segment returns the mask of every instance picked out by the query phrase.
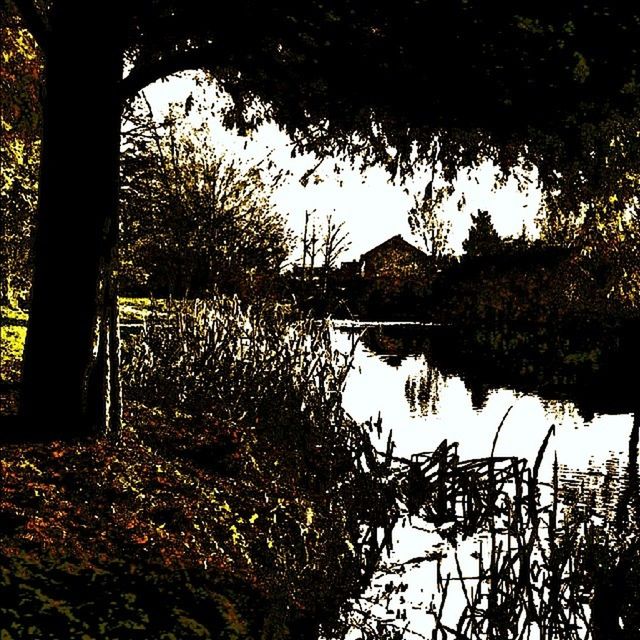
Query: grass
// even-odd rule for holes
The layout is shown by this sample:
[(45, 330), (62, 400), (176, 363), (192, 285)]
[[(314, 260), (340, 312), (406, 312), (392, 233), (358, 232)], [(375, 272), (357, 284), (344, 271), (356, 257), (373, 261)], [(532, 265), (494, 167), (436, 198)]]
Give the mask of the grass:
[(138, 323), (147, 320), (153, 313), (157, 313), (161, 311), (169, 305), (170, 301), (162, 299), (140, 298), (119, 298), (119, 306), (120, 318), (122, 323)]
[(12, 307), (5, 305), (0, 306), (0, 316), (2, 319), (2, 324), (9, 324), (13, 323), (18, 324), (26, 324), (28, 317), (28, 313), (21, 309)]
[[(15, 383), (19, 381), (22, 358), (26, 336), (28, 317), (28, 313), (21, 309), (4, 305), (0, 306), (0, 382), (9, 383)], [(166, 301), (141, 298), (121, 298), (120, 303), (120, 309), (121, 321), (125, 324), (137, 324), (145, 321), (154, 310), (162, 309), (166, 305)]]
[[(123, 369), (128, 397), (157, 407), (185, 422), (188, 435), (172, 442), (173, 455), (182, 451), (193, 457), (207, 457), (207, 444), (215, 433), (227, 433), (232, 449), (241, 450), (230, 473), (234, 478), (245, 471), (263, 479), (261, 484), (286, 493), (290, 508), (301, 515), (291, 518), (293, 528), (267, 538), (267, 549), (279, 548), (275, 556), (270, 550), (261, 561), (252, 556), (254, 566), (277, 578), (272, 587), (285, 599), (300, 603), (309, 617), (331, 626), (343, 604), (363, 587), (363, 565), (368, 563), (362, 532), (363, 523), (381, 520), (381, 510), (389, 521), (396, 509), (389, 497), (383, 498), (386, 465), (378, 464), (375, 473), (365, 459), (376, 458), (365, 430), (348, 419), (342, 408), (342, 389), (350, 362), (334, 353), (328, 326), (293, 316), (286, 307), (254, 308), (243, 306), (236, 298), (219, 298), (207, 301), (190, 301), (164, 311), (132, 338)], [(202, 453), (195, 453), (192, 445), (194, 437), (202, 443)], [(275, 498), (264, 496), (269, 503)]]

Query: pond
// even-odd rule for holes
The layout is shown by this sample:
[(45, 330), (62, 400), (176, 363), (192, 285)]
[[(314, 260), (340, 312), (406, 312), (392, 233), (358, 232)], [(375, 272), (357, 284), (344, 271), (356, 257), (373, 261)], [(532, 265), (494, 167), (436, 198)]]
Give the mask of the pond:
[[(636, 346), (617, 336), (585, 335), (568, 337), (539, 332), (452, 330), (434, 326), (334, 324), (334, 343), (341, 353), (353, 353), (352, 368), (346, 379), (342, 406), (357, 422), (371, 421), (373, 442), (383, 452), (390, 438), (394, 445), (393, 453), (399, 460), (428, 460), (444, 441), (455, 461), (471, 461), (474, 470), (491, 456), (491, 479), (501, 464), (506, 473), (494, 495), (497, 510), (471, 527), (458, 521), (466, 493), (474, 491), (475, 475), (452, 501), (452, 515), (428, 518), (425, 511), (402, 515), (395, 525), (390, 546), (370, 587), (349, 613), (350, 637), (431, 637), (435, 631), (438, 638), (512, 637), (565, 638), (608, 637), (598, 630), (608, 624), (622, 633), (631, 613), (594, 623), (599, 593), (592, 574), (572, 567), (573, 556), (586, 550), (583, 533), (592, 525), (609, 540), (589, 548), (592, 554), (602, 547), (625, 546), (620, 509), (629, 480), (628, 465), (637, 463), (633, 435), (636, 393), (624, 359), (635, 358)], [(528, 510), (519, 530), (514, 532), (520, 513), (519, 499)], [(525, 475), (509, 474), (515, 460)], [(534, 466), (535, 488), (529, 484)]]

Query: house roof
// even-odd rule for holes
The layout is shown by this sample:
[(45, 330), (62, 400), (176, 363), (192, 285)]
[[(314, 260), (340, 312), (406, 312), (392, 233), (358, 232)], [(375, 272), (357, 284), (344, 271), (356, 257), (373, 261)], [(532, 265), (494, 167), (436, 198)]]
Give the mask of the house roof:
[(401, 234), (397, 234), (371, 249), (363, 254), (360, 259), (364, 260), (371, 255), (390, 249), (400, 249), (406, 252), (414, 254), (416, 258), (427, 259), (429, 256), (423, 251), (414, 245), (402, 238)]

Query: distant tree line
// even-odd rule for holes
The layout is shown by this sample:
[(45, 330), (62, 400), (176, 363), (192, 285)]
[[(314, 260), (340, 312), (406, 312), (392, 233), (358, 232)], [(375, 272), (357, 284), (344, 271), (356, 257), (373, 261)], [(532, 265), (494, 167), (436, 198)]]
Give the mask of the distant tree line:
[(409, 212), (410, 227), (425, 250), (430, 266), (421, 279), (411, 278), (398, 282), (368, 279), (355, 270), (334, 269), (324, 274), (323, 286), (307, 286), (302, 304), (317, 313), (331, 313), (337, 316), (385, 320), (402, 319), (425, 320), (447, 324), (522, 325), (593, 323), (612, 325), (636, 319), (640, 308), (640, 253), (638, 246), (640, 227), (635, 213), (631, 210), (617, 213), (603, 208), (587, 208), (580, 216), (566, 216), (559, 221), (550, 211), (541, 212), (537, 220), (539, 236), (532, 239), (524, 226), (518, 235), (502, 238), (493, 224), (490, 212), (481, 210), (471, 215), (471, 224), (460, 256), (454, 256), (448, 244), (449, 225), (440, 219), (426, 197), (417, 199)]
[(579, 216), (559, 230), (552, 216), (547, 211), (538, 217), (539, 237), (535, 239), (528, 237), (525, 229), (517, 237), (501, 238), (492, 223), (489, 212), (481, 211), (474, 215), (462, 256), (439, 274), (431, 290), (431, 312), (438, 320), (461, 322), (537, 324), (546, 323), (620, 323), (637, 316), (640, 291), (640, 260), (636, 239), (640, 230), (635, 214), (629, 211), (619, 215), (604, 211), (590, 210)]

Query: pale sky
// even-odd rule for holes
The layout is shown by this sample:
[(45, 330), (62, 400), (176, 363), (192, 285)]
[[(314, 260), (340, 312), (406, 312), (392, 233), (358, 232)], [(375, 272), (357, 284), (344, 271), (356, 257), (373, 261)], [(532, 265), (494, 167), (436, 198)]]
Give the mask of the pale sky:
[[(320, 220), (330, 213), (336, 222), (344, 222), (352, 244), (349, 251), (342, 256), (342, 260), (355, 259), (374, 246), (397, 234), (419, 245), (418, 241), (412, 238), (407, 219), (407, 213), (413, 202), (413, 195), (424, 193), (426, 178), (415, 179), (403, 185), (390, 183), (388, 174), (381, 168), (369, 169), (363, 173), (345, 163), (340, 164), (340, 177), (333, 172), (334, 163), (327, 161), (316, 172), (318, 184), (312, 178), (304, 188), (299, 179), (318, 162), (312, 155), (291, 157), (291, 140), (274, 125), (264, 125), (250, 137), (242, 137), (223, 128), (215, 108), (208, 119), (219, 152), (236, 156), (248, 161), (259, 161), (268, 156), (277, 167), (291, 171), (292, 175), (280, 183), (274, 195), (274, 204), (286, 217), (292, 231), (298, 236), (302, 235), (306, 210), (315, 211)], [(452, 222), (450, 245), (459, 254), (470, 223), (470, 214), (480, 209), (488, 209), (499, 233), (504, 236), (518, 234), (525, 223), (531, 236), (537, 234), (534, 222), (540, 203), (540, 194), (533, 186), (525, 194), (518, 191), (513, 179), (503, 188), (493, 191), (495, 169), (487, 163), (456, 183), (456, 194), (443, 204), (439, 214)], [(183, 103), (191, 93), (202, 96), (209, 102), (224, 100), (211, 89), (198, 89), (194, 80), (195, 74), (189, 73), (159, 81), (144, 90), (158, 119), (172, 102)], [(462, 192), (467, 200), (460, 212), (457, 204)]]

